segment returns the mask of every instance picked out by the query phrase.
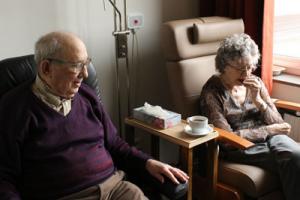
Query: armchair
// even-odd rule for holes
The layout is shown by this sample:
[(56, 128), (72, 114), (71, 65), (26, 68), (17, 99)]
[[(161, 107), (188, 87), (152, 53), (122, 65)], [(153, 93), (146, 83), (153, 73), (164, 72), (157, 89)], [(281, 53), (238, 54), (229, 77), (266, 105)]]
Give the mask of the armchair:
[[(242, 19), (234, 19), (214, 16), (216, 17), (206, 17), (172, 21), (164, 23), (162, 27), (162, 47), (165, 55), (166, 65), (171, 93), (174, 104), (174, 110), (182, 114), (183, 118), (197, 114), (199, 109), (199, 99), (202, 87), (211, 75), (215, 73), (215, 57), (219, 42), (231, 34), (244, 32), (244, 25)], [(229, 162), (219, 159), (218, 180), (218, 188), (217, 197), (221, 199), (259, 199), (263, 200), (272, 199), (283, 199), (278, 178), (278, 177), (259, 167), (248, 165)], [(239, 148), (247, 148), (254, 144), (249, 141), (244, 139), (234, 134), (221, 129), (216, 128), (221, 136), (217, 139), (228, 142)], [(300, 105), (278, 100), (275, 104), (280, 108), (296, 110), (300, 110)]]
[[(36, 75), (36, 66), (33, 55), (28, 55), (24, 56), (10, 58), (0, 61), (0, 99), (5, 93), (26, 81), (34, 79)], [(148, 194), (149, 199), (156, 199), (156, 200), (160, 198), (160, 193), (166, 196), (170, 199), (177, 199), (183, 196), (187, 191), (187, 183), (183, 183), (178, 185), (173, 184), (171, 181), (166, 181), (162, 184), (148, 173), (146, 170), (138, 171), (134, 169), (125, 169), (120, 166), (116, 166), (126, 172), (128, 176), (127, 178), (139, 184), (144, 191), (146, 195)], [(94, 66), (91, 63), (88, 67), (89, 77), (83, 81), (93, 89), (94, 89), (101, 102), (100, 88), (98, 80)]]

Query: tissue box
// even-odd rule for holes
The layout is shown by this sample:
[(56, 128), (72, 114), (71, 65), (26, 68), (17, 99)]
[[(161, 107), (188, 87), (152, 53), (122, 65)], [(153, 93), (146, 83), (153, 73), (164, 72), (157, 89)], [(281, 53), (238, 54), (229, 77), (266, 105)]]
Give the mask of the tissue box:
[(166, 111), (170, 114), (169, 115), (167, 118), (160, 118), (156, 116), (150, 115), (144, 111), (143, 107), (139, 107), (134, 109), (133, 110), (133, 118), (139, 120), (155, 127), (158, 128), (164, 129), (172, 127), (179, 123), (181, 120), (181, 114), (176, 113), (171, 111), (165, 110)]

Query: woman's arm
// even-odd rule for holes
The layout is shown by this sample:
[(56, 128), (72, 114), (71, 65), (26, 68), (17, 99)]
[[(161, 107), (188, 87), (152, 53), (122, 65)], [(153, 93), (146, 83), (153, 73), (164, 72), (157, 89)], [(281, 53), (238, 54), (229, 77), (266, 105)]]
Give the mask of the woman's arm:
[(247, 88), (250, 92), (251, 97), (253, 102), (256, 106), (261, 112), (262, 114), (262, 118), (265, 124), (266, 124), (270, 125), (276, 123), (280, 124), (285, 122), (284, 121), (270, 97), (268, 92), (263, 82), (260, 78), (255, 76), (251, 76), (251, 77), (245, 80), (244, 83)]
[[(287, 123), (281, 122), (283, 123), (275, 123), (271, 125), (263, 126), (252, 128), (242, 129), (235, 131), (233, 129), (226, 119), (223, 108), (224, 102), (224, 98), (218, 92), (214, 91), (206, 91), (202, 93), (200, 100), (200, 113), (203, 115), (208, 117), (210, 123), (217, 127), (228, 131), (233, 132), (241, 137), (249, 140), (253, 142), (260, 141), (264, 141), (268, 135), (273, 134), (283, 133), (288, 134), (290, 127)], [(278, 114), (277, 110), (272, 110), (272, 107), (268, 108), (270, 112), (263, 113), (272, 120), (272, 113)], [(278, 120), (277, 116), (273, 117), (275, 119), (279, 121), (281, 120), (283, 121), (280, 115)]]
[(263, 127), (261, 127), (253, 129), (245, 129), (237, 131), (234, 131), (230, 124), (228, 122), (226, 118), (223, 110), (223, 106), (224, 102), (220, 95), (217, 92), (213, 91), (207, 91), (201, 96), (200, 103), (200, 110), (201, 114), (208, 117), (210, 123), (217, 127), (228, 131), (233, 132), (243, 138), (247, 139), (251, 141), (256, 141), (265, 140), (268, 135), (268, 134), (267, 130)]

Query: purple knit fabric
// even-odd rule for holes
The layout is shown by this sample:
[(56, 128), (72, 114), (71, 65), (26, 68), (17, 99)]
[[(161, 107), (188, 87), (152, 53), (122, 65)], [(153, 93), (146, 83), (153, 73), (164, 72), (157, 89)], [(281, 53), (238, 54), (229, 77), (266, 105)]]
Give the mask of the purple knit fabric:
[(0, 118), (1, 122), (0, 133), (0, 199), (54, 199), (75, 192), (79, 191), (87, 187), (100, 183), (109, 177), (115, 170), (114, 160), (121, 164), (125, 165), (129, 163), (134, 166), (144, 167), (145, 163), (149, 156), (131, 147), (119, 137), (115, 128), (93, 91), (83, 84), (78, 92), (75, 96), (72, 102), (72, 109), (68, 115), (64, 116), (50, 108), (39, 99), (31, 92), (30, 83), (28, 83), (11, 92), (1, 99), (0, 106)]

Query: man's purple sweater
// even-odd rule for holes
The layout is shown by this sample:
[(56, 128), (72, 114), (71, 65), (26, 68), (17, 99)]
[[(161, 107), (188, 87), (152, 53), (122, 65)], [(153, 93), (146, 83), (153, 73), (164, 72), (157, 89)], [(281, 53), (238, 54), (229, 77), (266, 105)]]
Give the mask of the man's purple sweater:
[(37, 199), (53, 199), (64, 196), (102, 182), (106, 179), (111, 176), (116, 169), (115, 162), (124, 166), (129, 164), (136, 167), (144, 168), (146, 160), (150, 157), (136, 149), (131, 147), (119, 137), (115, 128), (96, 96), (90, 88), (83, 84), (78, 92), (72, 101), (72, 109), (68, 115), (64, 116), (50, 108), (33, 94), (30, 87), (33, 82), (28, 82), (10, 92), (1, 99), (0, 106), (0, 200), (10, 199), (28, 199), (32, 200)]

